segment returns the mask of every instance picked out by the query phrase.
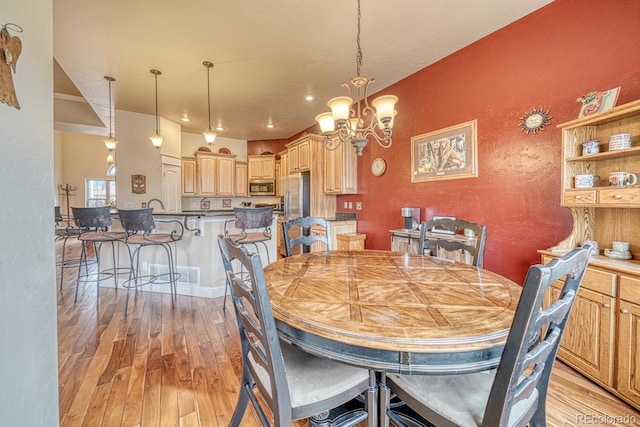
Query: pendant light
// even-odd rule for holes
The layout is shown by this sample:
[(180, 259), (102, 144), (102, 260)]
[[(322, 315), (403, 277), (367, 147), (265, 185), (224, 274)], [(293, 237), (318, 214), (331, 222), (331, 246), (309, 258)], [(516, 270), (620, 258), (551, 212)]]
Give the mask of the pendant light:
[(208, 125), (206, 129), (203, 133), (205, 140), (209, 145), (212, 147), (217, 135), (212, 129), (211, 124), (211, 113), (210, 90), (210, 69), (215, 65), (208, 61), (204, 61), (203, 64), (207, 69), (207, 92), (208, 114)]
[(103, 77), (108, 81), (109, 89), (109, 135), (107, 139), (103, 140), (108, 151), (111, 152), (115, 150), (118, 143), (118, 141), (115, 137), (115, 133), (112, 126), (112, 103), (111, 98), (112, 92), (111, 87), (111, 83), (115, 81), (115, 78), (108, 76)]
[(163, 142), (164, 138), (160, 132), (160, 128), (158, 114), (158, 98), (157, 81), (157, 77), (161, 74), (160, 70), (152, 69), (150, 71), (155, 77), (155, 116), (156, 126), (153, 135), (149, 137), (154, 147), (159, 150)]

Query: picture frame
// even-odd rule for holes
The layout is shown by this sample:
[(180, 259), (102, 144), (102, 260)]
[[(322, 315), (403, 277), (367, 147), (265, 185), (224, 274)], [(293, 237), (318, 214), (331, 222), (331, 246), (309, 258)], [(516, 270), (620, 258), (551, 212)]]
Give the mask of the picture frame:
[(137, 174), (133, 174), (131, 177), (131, 183), (132, 193), (135, 194), (145, 194), (146, 192), (146, 177), (145, 175)]
[(473, 120), (420, 135), (411, 138), (411, 176), (412, 182), (434, 181), (478, 177), (477, 120)]
[(615, 88), (598, 92), (597, 91), (591, 92), (583, 97), (577, 99), (577, 101), (582, 103), (578, 118), (580, 118), (611, 109), (616, 105), (621, 86)]

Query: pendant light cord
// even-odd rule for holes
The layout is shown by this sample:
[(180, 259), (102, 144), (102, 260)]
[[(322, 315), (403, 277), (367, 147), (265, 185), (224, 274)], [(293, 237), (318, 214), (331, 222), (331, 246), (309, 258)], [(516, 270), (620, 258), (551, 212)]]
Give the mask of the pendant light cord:
[(207, 91), (208, 95), (207, 99), (208, 101), (208, 130), (211, 130), (211, 117), (210, 96), (210, 67), (207, 67)]
[(112, 108), (111, 89), (111, 79), (108, 79), (109, 85), (109, 110), (110, 120), (109, 133), (109, 137), (111, 138), (113, 134), (112, 123)]
[(158, 74), (154, 72), (155, 78), (155, 105), (156, 125), (156, 133), (159, 134), (160, 132), (158, 118), (158, 97), (157, 84), (157, 80)]
[(361, 17), (361, 13), (360, 0), (358, 0), (357, 5), (357, 52), (356, 56), (357, 70), (357, 76), (360, 76), (360, 74), (362, 63), (363, 56), (361, 48), (360, 39), (361, 28), (360, 25)]

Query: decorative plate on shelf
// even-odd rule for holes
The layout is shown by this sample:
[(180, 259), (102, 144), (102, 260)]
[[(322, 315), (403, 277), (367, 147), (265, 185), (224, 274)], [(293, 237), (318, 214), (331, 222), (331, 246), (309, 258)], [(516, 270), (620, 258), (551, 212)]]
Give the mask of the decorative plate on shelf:
[(224, 147), (223, 147), (218, 150), (218, 153), (223, 154), (231, 154), (231, 152), (228, 148)]

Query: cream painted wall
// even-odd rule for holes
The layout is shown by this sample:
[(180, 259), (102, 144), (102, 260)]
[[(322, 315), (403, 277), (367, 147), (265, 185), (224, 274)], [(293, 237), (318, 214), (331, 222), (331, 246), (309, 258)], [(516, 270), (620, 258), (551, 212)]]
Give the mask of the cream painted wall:
[(17, 109), (0, 102), (0, 192), (4, 202), (0, 214), (0, 228), (2, 232), (2, 244), (0, 248), (0, 356), (0, 417), (2, 426), (30, 427), (55, 426), (59, 425), (58, 390), (57, 325), (56, 321), (57, 293), (55, 270), (54, 222), (53, 83), (52, 79), (53, 37), (53, 13), (51, 0), (0, 0), (2, 23), (15, 22), (25, 30), (20, 34), (10, 31), (10, 36), (19, 36), (22, 42), (22, 51), (17, 62), (16, 73), (10, 72), (21, 109)]
[[(70, 132), (56, 132), (61, 146), (60, 162), (55, 166), (61, 168), (61, 186), (67, 184), (78, 187), (77, 191), (69, 199), (70, 207), (85, 207), (85, 178), (108, 179), (107, 170), (109, 166), (106, 161), (108, 152), (103, 142), (104, 136), (89, 135)], [(58, 191), (58, 197), (63, 214), (66, 212), (66, 197)]]
[[(116, 110), (117, 136), (119, 142), (116, 153), (117, 176), (116, 180), (117, 208), (141, 208), (142, 204), (152, 198), (162, 199), (162, 155), (180, 157), (181, 143), (181, 126), (161, 118), (161, 132), (165, 138), (160, 151), (154, 148), (149, 139), (155, 127), (155, 116)], [(131, 187), (131, 177), (135, 174), (146, 175), (146, 194), (133, 194)]]

